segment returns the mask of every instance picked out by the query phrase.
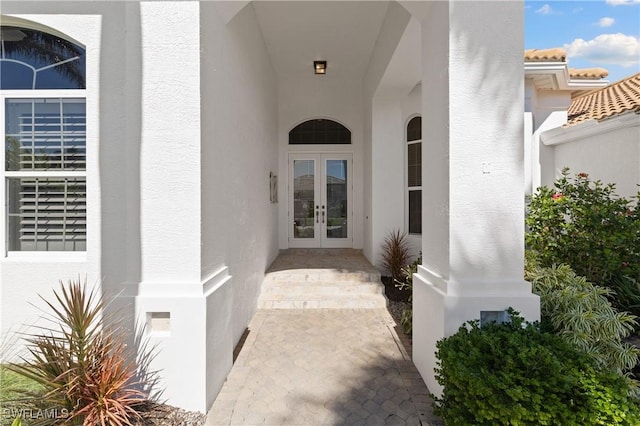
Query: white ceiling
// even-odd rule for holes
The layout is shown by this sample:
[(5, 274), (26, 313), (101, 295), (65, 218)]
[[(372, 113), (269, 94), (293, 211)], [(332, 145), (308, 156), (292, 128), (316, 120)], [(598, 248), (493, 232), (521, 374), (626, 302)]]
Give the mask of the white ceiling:
[(250, 4), (254, 9), (273, 65), (279, 78), (286, 78), (303, 73), (313, 73), (313, 60), (324, 60), (328, 62), (327, 73), (339, 78), (363, 78), (366, 69), (388, 7), (389, 1), (255, 1)]

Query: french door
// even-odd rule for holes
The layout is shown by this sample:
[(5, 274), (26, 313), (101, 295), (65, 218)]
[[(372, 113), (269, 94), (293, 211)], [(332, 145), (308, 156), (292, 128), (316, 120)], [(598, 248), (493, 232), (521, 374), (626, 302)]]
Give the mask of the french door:
[(339, 153), (335, 154), (289, 154), (289, 246), (293, 248), (352, 248), (352, 207), (351, 203), (352, 181), (352, 154)]

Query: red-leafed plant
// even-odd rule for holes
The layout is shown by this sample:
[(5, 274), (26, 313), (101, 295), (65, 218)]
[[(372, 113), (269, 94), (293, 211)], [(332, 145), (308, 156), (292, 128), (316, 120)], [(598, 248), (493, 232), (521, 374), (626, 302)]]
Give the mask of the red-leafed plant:
[(45, 391), (38, 398), (39, 405), (57, 409), (58, 418), (38, 419), (38, 424), (91, 425), (130, 425), (141, 417), (136, 409), (149, 398), (146, 380), (149, 376), (140, 374), (136, 349), (128, 347), (124, 339), (128, 333), (113, 316), (105, 317), (105, 302), (96, 290), (88, 290), (86, 283), (82, 284), (77, 280), (64, 285), (61, 281), (59, 291), (54, 293), (57, 304), (42, 299), (52, 311), (47, 317), (51, 322), (50, 326), (38, 327), (35, 332), (25, 335), (28, 353), (19, 363), (8, 364), (7, 368), (40, 384)]
[(410, 257), (408, 244), (406, 238), (406, 234), (397, 229), (395, 229), (387, 234), (382, 245), (382, 265), (388, 272), (394, 280), (400, 279), (402, 275), (402, 269), (408, 265)]

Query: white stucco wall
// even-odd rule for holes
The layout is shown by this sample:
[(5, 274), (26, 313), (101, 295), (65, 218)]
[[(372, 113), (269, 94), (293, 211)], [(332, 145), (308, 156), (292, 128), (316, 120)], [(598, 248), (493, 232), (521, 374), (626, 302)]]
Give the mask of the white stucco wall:
[(533, 194), (537, 188), (544, 185), (552, 185), (555, 178), (555, 162), (553, 148), (547, 146), (540, 142), (540, 135), (545, 131), (567, 124), (567, 110), (571, 104), (571, 91), (537, 90), (532, 79), (525, 79), (525, 110), (530, 118), (527, 133), (525, 137), (525, 194)]
[[(367, 206), (371, 213), (367, 215), (370, 244), (364, 252), (374, 265), (381, 267), (381, 248), (385, 238), (392, 230), (397, 229), (403, 232), (408, 232), (407, 195), (407, 168), (406, 125), (411, 118), (422, 113), (420, 82), (421, 76), (421, 63), (415, 59), (420, 56), (420, 25), (403, 6), (393, 2), (389, 7), (374, 50), (365, 79), (365, 109), (370, 116), (371, 135), (367, 140), (367, 149), (371, 151), (371, 187), (370, 202)], [(421, 237), (416, 235), (407, 235), (411, 256), (417, 256), (421, 249)]]
[(615, 183), (617, 195), (627, 197), (636, 196), (638, 192), (640, 183), (640, 118), (638, 114), (631, 113), (601, 122), (591, 121), (568, 127), (554, 129), (542, 134), (541, 139), (546, 148), (553, 150), (554, 172), (554, 177), (559, 177), (564, 167), (569, 167), (571, 175), (578, 173), (588, 173), (591, 179), (600, 180), (604, 183)]
[[(277, 165), (275, 81), (252, 7), (244, 7), (231, 21), (221, 14), (215, 2), (143, 2), (141, 6), (142, 38), (146, 59), (143, 63), (143, 136), (151, 135), (142, 144), (142, 280), (136, 301), (139, 317), (166, 312), (171, 316), (169, 333), (151, 333), (152, 342), (159, 344), (161, 352), (153, 365), (161, 368), (168, 402), (188, 409), (205, 411), (211, 406), (231, 367), (233, 349), (255, 312), (264, 272), (277, 254), (276, 207), (269, 202), (269, 174)], [(154, 94), (153, 88), (165, 81), (174, 84), (177, 92), (169, 91), (178, 108), (167, 108), (164, 94)], [(153, 36), (155, 32), (180, 33), (181, 37), (169, 46)], [(168, 72), (153, 59), (162, 53), (177, 59)], [(159, 157), (154, 150), (144, 150), (146, 141), (170, 156)], [(189, 169), (183, 176), (171, 176), (174, 165)], [(167, 247), (154, 244), (164, 235), (157, 230), (165, 228)], [(151, 268), (157, 261), (168, 264)], [(144, 233), (147, 226), (157, 233)], [(145, 255), (146, 243), (150, 248), (149, 257)], [(172, 178), (171, 183), (164, 180), (168, 173)], [(172, 259), (162, 257), (172, 253)]]
[(146, 283), (200, 282), (200, 200), (200, 69), (197, 65), (200, 59), (198, 2), (140, 2), (143, 56), (142, 70), (142, 108), (144, 112), (141, 130), (141, 245), (142, 281)]
[(412, 257), (417, 256), (422, 248), (421, 236), (408, 234), (407, 154), (406, 129), (409, 119), (421, 114), (422, 104), (420, 85), (417, 85), (410, 93), (394, 98), (374, 98), (372, 102), (372, 195), (372, 224), (371, 231), (372, 251), (371, 260), (374, 265), (381, 267), (382, 244), (391, 231), (396, 230), (406, 233), (406, 240)]
[[(405, 164), (404, 135), (402, 107), (400, 99), (387, 98), (383, 99), (373, 98), (372, 131), (372, 209), (373, 213), (372, 240), (372, 264), (382, 269), (382, 246), (387, 235), (394, 230), (406, 231), (404, 223), (405, 203), (405, 196), (404, 183), (406, 179), (404, 171), (406, 168)], [(383, 275), (389, 272), (381, 269)]]
[[(402, 86), (395, 87), (379, 99), (374, 99), (381, 88), (382, 83), (410, 18), (410, 14), (397, 3), (393, 2), (389, 5), (364, 77), (363, 90), (364, 134), (363, 152), (364, 172), (363, 180), (364, 254), (373, 265), (379, 264), (381, 236), (389, 225), (387, 216), (391, 214), (394, 226), (401, 227), (396, 209), (385, 209), (380, 211), (380, 197), (389, 191), (380, 174), (388, 174), (388, 166), (380, 162), (385, 158), (382, 154), (384, 142), (377, 132), (385, 132), (389, 122), (381, 113), (386, 109), (390, 109), (394, 112), (391, 118), (391, 133), (393, 138), (398, 135), (398, 122), (401, 118), (399, 109), (400, 99), (408, 90), (402, 90)], [(394, 158), (401, 154), (399, 149), (392, 149)], [(397, 192), (394, 199), (396, 207), (400, 205)], [(390, 163), (398, 166), (397, 158)], [(390, 146), (398, 148), (391, 139)], [(399, 173), (392, 174), (396, 181)], [(374, 124), (379, 129), (374, 131)], [(400, 79), (401, 83), (408, 84)]]
[(271, 204), (269, 197), (269, 173), (278, 173), (277, 113), (275, 76), (251, 6), (244, 7), (226, 26), (214, 2), (202, 2), (202, 155), (202, 279), (226, 265), (233, 278), (232, 326), (234, 343), (238, 341), (255, 311), (265, 270), (278, 254), (277, 229), (277, 208), (286, 204), (285, 193), (279, 193), (279, 204)]

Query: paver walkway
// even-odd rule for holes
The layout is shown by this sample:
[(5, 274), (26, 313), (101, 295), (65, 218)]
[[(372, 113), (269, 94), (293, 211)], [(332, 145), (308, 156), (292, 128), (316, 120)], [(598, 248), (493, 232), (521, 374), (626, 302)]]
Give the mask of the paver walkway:
[(395, 334), (393, 321), (385, 309), (313, 309), (309, 310), (259, 310), (250, 324), (248, 336), (228, 378), (208, 415), (206, 425), (443, 425), (432, 413), (428, 390)]

